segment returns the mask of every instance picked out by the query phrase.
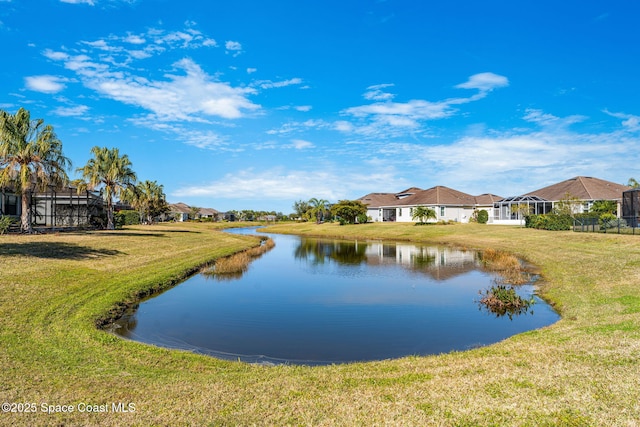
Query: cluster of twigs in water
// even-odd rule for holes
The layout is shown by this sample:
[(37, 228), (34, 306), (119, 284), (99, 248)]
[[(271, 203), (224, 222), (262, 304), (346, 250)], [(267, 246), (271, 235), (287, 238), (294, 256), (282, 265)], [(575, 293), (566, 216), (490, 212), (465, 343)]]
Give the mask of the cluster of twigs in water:
[(265, 237), (261, 237), (262, 240), (260, 245), (238, 253), (216, 260), (214, 266), (204, 272), (208, 274), (219, 276), (225, 276), (229, 278), (233, 278), (241, 276), (245, 272), (246, 272), (251, 261), (265, 253), (274, 247), (275, 243), (272, 239)]
[(479, 302), (498, 317), (506, 315), (511, 319), (513, 315), (525, 314), (535, 302), (534, 298), (524, 299), (517, 294), (513, 286), (509, 286), (499, 284), (484, 292), (480, 291), (481, 298)]

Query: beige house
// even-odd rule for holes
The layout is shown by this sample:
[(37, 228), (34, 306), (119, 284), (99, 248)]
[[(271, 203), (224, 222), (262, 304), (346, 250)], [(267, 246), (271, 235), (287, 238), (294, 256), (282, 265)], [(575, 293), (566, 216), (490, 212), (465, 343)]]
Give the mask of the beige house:
[(622, 193), (631, 187), (596, 178), (579, 176), (518, 196), (503, 198), (494, 194), (486, 193), (476, 196), (443, 186), (438, 186), (425, 190), (414, 187), (399, 193), (371, 193), (358, 199), (367, 206), (367, 214), (373, 222), (384, 221), (413, 222), (413, 209), (418, 206), (424, 206), (434, 210), (438, 221), (451, 221), (467, 223), (476, 210), (485, 210), (489, 215), (489, 224), (520, 224), (526, 211), (535, 214), (550, 213), (558, 202), (570, 198), (576, 201), (574, 208), (575, 213), (588, 212), (597, 200), (612, 200), (618, 204), (618, 213), (621, 212)]
[[(561, 201), (571, 199), (575, 201), (573, 208), (574, 213), (588, 212), (597, 200), (608, 200), (616, 202), (618, 206), (617, 212), (619, 216), (621, 212), (622, 195), (624, 191), (631, 190), (628, 186), (592, 177), (579, 176), (514, 197), (510, 197), (494, 203), (494, 213), (492, 223), (499, 224), (520, 224), (527, 211), (533, 214), (544, 214), (552, 212), (553, 208)], [(518, 208), (524, 205), (524, 209)]]
[[(184, 203), (181, 202), (173, 204), (169, 204), (169, 211), (168, 216), (174, 220), (180, 222), (187, 221), (193, 213), (192, 207)], [(206, 218), (210, 218), (213, 220), (219, 220), (221, 215), (220, 211), (210, 208), (199, 208), (194, 219)]]
[(486, 193), (479, 196), (475, 196), (444, 186), (437, 186), (426, 190), (414, 187), (399, 193), (371, 193), (359, 199), (363, 203), (367, 205), (367, 214), (373, 222), (384, 221), (413, 222), (413, 209), (418, 206), (424, 206), (434, 210), (438, 221), (468, 222), (475, 210), (486, 210), (491, 217), (495, 201), (503, 199), (499, 196)]

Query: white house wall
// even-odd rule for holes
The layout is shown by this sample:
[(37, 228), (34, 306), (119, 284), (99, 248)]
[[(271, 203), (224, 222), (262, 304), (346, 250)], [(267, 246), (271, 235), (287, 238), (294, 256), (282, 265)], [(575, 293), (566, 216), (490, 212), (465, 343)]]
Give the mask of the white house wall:
[[(428, 208), (433, 209), (436, 213), (436, 221), (444, 221), (446, 222), (451, 221), (464, 223), (468, 223), (474, 211), (473, 207), (463, 207), (441, 206), (427, 206)], [(396, 207), (396, 222), (418, 222), (411, 217), (415, 206)]]

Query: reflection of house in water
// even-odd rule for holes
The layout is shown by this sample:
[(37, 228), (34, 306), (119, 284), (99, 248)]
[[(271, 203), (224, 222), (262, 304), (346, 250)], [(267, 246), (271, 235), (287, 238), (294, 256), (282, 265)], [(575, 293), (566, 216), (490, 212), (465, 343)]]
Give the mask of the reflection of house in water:
[(481, 265), (476, 252), (444, 247), (424, 246), (405, 243), (398, 243), (368, 242), (366, 251), (367, 259), (367, 264), (374, 265), (396, 264), (404, 266), (416, 272), (425, 273), (437, 280), (443, 280), (475, 270)]

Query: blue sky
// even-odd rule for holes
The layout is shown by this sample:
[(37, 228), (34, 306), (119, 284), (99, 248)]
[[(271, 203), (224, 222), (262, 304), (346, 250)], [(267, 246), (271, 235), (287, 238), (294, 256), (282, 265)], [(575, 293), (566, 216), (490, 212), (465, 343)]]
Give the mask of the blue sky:
[(0, 108), (14, 113), (20, 106), (54, 126), (75, 168), (86, 164), (92, 145), (116, 147), (129, 156), (140, 180), (156, 180), (164, 186), (169, 201), (223, 210), (246, 209), (291, 212), (294, 201), (314, 197), (330, 200), (354, 199), (370, 192), (396, 192), (415, 185), (422, 188), (443, 185), (475, 195), (488, 192), (504, 196), (518, 195), (581, 174), (623, 183), (640, 176), (640, 32), (637, 28), (640, 4), (628, 1), (454, 1), (376, 0), (346, 1), (42, 0), (0, 0), (0, 43), (3, 49), (0, 70)]

